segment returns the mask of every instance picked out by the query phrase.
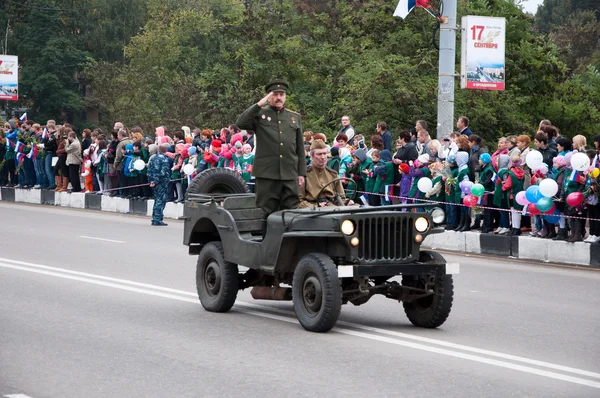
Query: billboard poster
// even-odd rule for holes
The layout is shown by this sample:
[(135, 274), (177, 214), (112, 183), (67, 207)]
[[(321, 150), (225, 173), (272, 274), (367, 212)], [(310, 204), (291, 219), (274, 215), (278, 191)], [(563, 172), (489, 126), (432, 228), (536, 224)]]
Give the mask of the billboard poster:
[(18, 57), (9, 55), (0, 55), (0, 100), (18, 100)]
[(462, 21), (462, 46), (461, 69), (461, 88), (487, 90), (505, 90), (505, 42), (506, 22), (505, 18), (474, 16), (463, 16)]

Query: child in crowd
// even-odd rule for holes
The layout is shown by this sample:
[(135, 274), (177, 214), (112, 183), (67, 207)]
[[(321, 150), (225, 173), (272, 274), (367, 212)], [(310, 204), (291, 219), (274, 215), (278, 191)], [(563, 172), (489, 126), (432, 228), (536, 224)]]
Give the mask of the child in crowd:
[(429, 167), (429, 154), (422, 154), (411, 165), (409, 162), (410, 170), (410, 176), (412, 181), (411, 188), (409, 194), (409, 198), (413, 199), (413, 203), (419, 200), (424, 198), (424, 194), (418, 188), (418, 184), (420, 179), (424, 177), (429, 178), (431, 174)]
[(233, 157), (233, 153), (229, 145), (225, 144), (223, 145), (222, 146), (221, 155), (218, 162), (217, 167), (230, 168), (228, 169), (236, 170), (236, 163), (234, 158)]
[(556, 182), (558, 186), (558, 193), (554, 196), (558, 199), (553, 201), (560, 215), (558, 235), (554, 232), (554, 226), (551, 226), (551, 232), (546, 238), (558, 241), (563, 241), (567, 239), (568, 235), (566, 226), (565, 211), (566, 204), (565, 202), (566, 198), (565, 191), (566, 181), (568, 177), (567, 173), (569, 172), (568, 166), (565, 157), (560, 154), (553, 159), (553, 172), (551, 176)]
[(391, 204), (392, 197), (389, 197), (389, 192), (386, 192), (388, 186), (393, 186), (394, 182), (394, 166), (392, 159), (391, 152), (388, 150), (379, 151), (380, 160), (378, 163), (377, 167), (373, 172), (376, 179), (374, 186), (374, 191), (381, 195), (380, 198), (381, 205), (387, 206)]
[[(456, 161), (458, 168), (458, 173), (455, 184), (456, 184), (455, 191), (455, 202), (460, 206), (460, 217), (458, 223), (457, 231), (461, 232), (470, 231), (471, 221), (471, 215), (470, 208), (463, 205), (463, 198), (467, 195), (462, 191), (460, 183), (469, 181), (469, 154), (462, 150), (456, 153)], [(460, 138), (456, 141), (460, 141)]]
[(107, 142), (104, 140), (99, 140), (97, 148), (97, 155), (93, 165), (95, 167), (99, 186), (99, 193), (104, 193), (104, 177), (108, 170), (108, 165), (106, 160), (107, 146)]
[(483, 206), (487, 208), (483, 210), (483, 223), (481, 231), (483, 233), (488, 233), (493, 231), (493, 210), (490, 208), (493, 207), (493, 202), (494, 182), (495, 172), (491, 162), (493, 158), (488, 154), (482, 154), (479, 159), (480, 169), (480, 178), (479, 183), (484, 186), (485, 190), (482, 202)]
[(510, 164), (510, 157), (506, 154), (501, 154), (498, 158), (498, 171), (495, 178), (494, 196), (493, 201), (494, 206), (500, 210), (500, 219), (499, 226), (493, 233), (504, 235), (510, 233), (510, 224), (508, 214), (509, 205), (506, 193), (504, 193), (503, 186), (504, 181), (508, 178), (508, 168)]
[(506, 199), (511, 212), (512, 228), (508, 235), (515, 236), (521, 235), (521, 219), (523, 206), (516, 201), (516, 197), (517, 193), (523, 191), (524, 178), (525, 174), (523, 169), (521, 166), (521, 159), (518, 154), (513, 157), (511, 162), (507, 177), (502, 184), (502, 190), (506, 195)]
[(204, 153), (203, 159), (201, 163), (197, 169), (198, 174), (199, 173), (207, 169), (216, 167), (219, 162), (219, 158), (221, 153), (222, 145), (220, 140), (215, 139), (211, 141), (210, 148), (207, 148)]
[(85, 193), (90, 193), (94, 192), (93, 181), (93, 177), (91, 167), (92, 167), (92, 163), (90, 159), (86, 159), (88, 160), (85, 160), (83, 170), (81, 175), (84, 177), (85, 181)]
[[(370, 186), (370, 190), (366, 191), (369, 193), (368, 198), (368, 204), (371, 206), (381, 206), (381, 201), (376, 188), (376, 177), (373, 171), (378, 167), (380, 160), (380, 154), (379, 150), (375, 150), (371, 152), (372, 168), (368, 173), (368, 177), (372, 183)], [(338, 150), (336, 148), (332, 148), (332, 153), (334, 149)]]
[(429, 191), (425, 193), (425, 199), (437, 202), (445, 202), (445, 193), (443, 177), (442, 170), (440, 167), (440, 163), (434, 163), (430, 165), (430, 170), (432, 181), (432, 187)]
[[(249, 183), (252, 179), (252, 171), (254, 156), (252, 153), (252, 147), (248, 144), (244, 144), (242, 148), (243, 154), (239, 160), (239, 164), (241, 171), (241, 175), (244, 180)], [(253, 188), (252, 184), (249, 188)]]
[(456, 198), (456, 185), (454, 182), (458, 175), (458, 172), (455, 155), (449, 155), (447, 158), (447, 165), (450, 171), (450, 180), (446, 179), (445, 182), (445, 194), (447, 203), (446, 206), (446, 210), (447, 224), (444, 230), (456, 230), (458, 227), (458, 221), (460, 218), (460, 206), (457, 205)]
[[(409, 165), (405, 163), (401, 163), (398, 167), (400, 175), (401, 175), (399, 196), (400, 196), (400, 204), (408, 204), (408, 198), (410, 195), (412, 184), (411, 169)], [(403, 209), (403, 213), (409, 210), (407, 209)]]
[(339, 149), (336, 147), (332, 147), (330, 150), (330, 154), (331, 156), (327, 163), (327, 167), (337, 172), (339, 172), (341, 162), (339, 156)]
[(357, 149), (352, 157), (355, 159), (354, 164), (352, 178), (356, 181), (357, 185), (356, 189), (358, 190), (357, 197), (359, 197), (366, 192), (370, 192), (373, 188), (374, 182), (370, 176), (368, 175), (372, 175), (373, 168), (373, 164), (372, 159), (367, 156), (366, 152), (362, 149)]

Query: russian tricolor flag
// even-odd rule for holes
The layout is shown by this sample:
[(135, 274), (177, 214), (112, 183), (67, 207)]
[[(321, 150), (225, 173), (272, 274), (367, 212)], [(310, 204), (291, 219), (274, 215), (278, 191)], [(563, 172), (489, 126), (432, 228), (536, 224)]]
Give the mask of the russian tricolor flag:
[(394, 195), (394, 185), (385, 185), (385, 200), (388, 201), (392, 200), (392, 198)]
[(17, 140), (16, 144), (15, 145), (15, 153), (22, 153), (24, 148), (24, 144)]
[(415, 7), (422, 7), (426, 9), (430, 14), (436, 17), (436, 15), (430, 10), (431, 6), (429, 3), (429, 0), (400, 0), (395, 11), (393, 15), (404, 19)]
[(47, 128), (44, 128), (43, 132), (42, 133), (42, 139), (46, 139), (48, 136), (48, 132)]
[(25, 113), (18, 119), (23, 122), (27, 121), (27, 113)]

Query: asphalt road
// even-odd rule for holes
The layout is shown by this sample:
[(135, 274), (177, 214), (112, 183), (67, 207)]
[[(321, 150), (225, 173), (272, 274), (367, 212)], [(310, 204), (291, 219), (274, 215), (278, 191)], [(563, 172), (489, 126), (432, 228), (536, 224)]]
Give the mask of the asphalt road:
[(147, 218), (47, 207), (0, 203), (0, 224), (3, 229), (0, 248), (0, 397), (19, 393), (31, 397), (312, 397), (400, 397), (442, 396), (447, 397), (600, 397), (600, 272), (532, 264), (503, 259), (446, 255), (449, 261), (461, 263), (461, 274), (455, 277), (455, 303), (449, 319), (439, 330), (417, 329), (408, 322), (399, 303), (376, 297), (362, 307), (344, 306), (338, 327), (326, 334), (306, 333), (294, 318), (291, 304), (252, 301), (248, 291), (241, 292), (231, 313), (214, 314), (203, 311), (195, 292), (195, 258), (188, 256), (182, 241), (182, 223), (172, 221), (166, 228), (152, 228)]

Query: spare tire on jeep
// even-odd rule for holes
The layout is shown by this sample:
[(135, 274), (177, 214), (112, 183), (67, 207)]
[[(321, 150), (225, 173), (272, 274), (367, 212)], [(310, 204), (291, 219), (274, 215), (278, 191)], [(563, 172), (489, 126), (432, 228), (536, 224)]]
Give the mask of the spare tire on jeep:
[(249, 193), (249, 188), (246, 182), (242, 179), (240, 175), (233, 170), (226, 168), (213, 168), (201, 172), (195, 177), (189, 185), (186, 192), (186, 197), (190, 194), (236, 194)]

